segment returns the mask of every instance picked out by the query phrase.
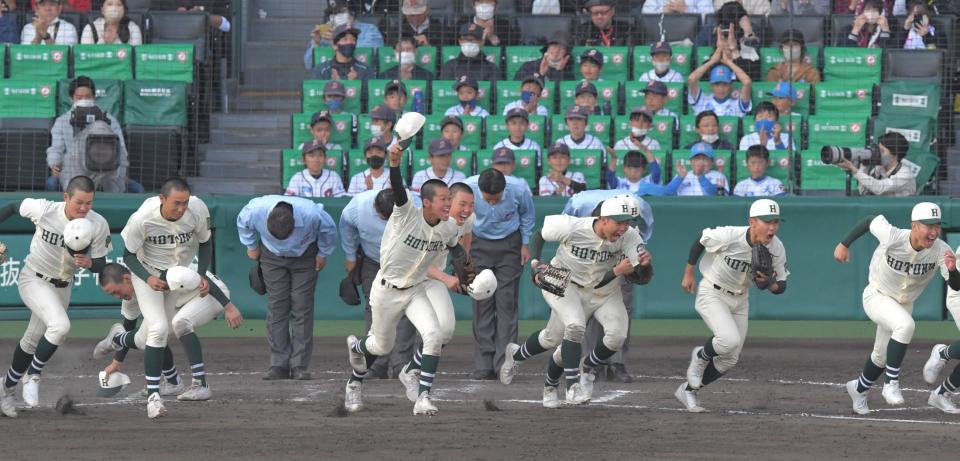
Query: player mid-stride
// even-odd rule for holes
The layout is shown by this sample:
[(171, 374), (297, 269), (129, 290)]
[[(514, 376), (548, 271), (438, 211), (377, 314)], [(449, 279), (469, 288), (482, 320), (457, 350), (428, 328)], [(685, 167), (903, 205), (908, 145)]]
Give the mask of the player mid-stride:
[[(882, 396), (889, 405), (900, 405), (904, 403), (899, 383), (901, 365), (914, 332), (915, 323), (912, 317), (913, 304), (938, 271), (953, 290), (960, 290), (960, 273), (956, 268), (956, 258), (947, 243), (940, 239), (942, 213), (939, 206), (933, 203), (921, 202), (914, 206), (911, 215), (911, 228), (907, 230), (894, 227), (882, 215), (866, 217), (835, 247), (834, 256), (838, 262), (849, 262), (851, 244), (868, 231), (878, 239), (878, 245), (872, 256), (869, 268), (868, 284), (862, 292), (864, 312), (877, 326), (874, 348), (859, 377), (846, 383), (846, 389), (852, 400), (853, 411), (858, 414), (869, 414), (868, 393), (881, 374), (885, 374)], [(931, 396), (930, 404), (947, 411), (952, 405), (948, 399)]]
[[(500, 373), (501, 382), (508, 385), (512, 382), (520, 362), (553, 348), (557, 348), (548, 363), (547, 374), (542, 401), (545, 408), (561, 407), (558, 391), (561, 377), (565, 380), (565, 405), (580, 405), (590, 402), (595, 376), (590, 369), (599, 366), (618, 351), (626, 338), (628, 321), (620, 286), (620, 276), (633, 283), (646, 284), (653, 276), (652, 259), (639, 232), (629, 224), (639, 215), (639, 202), (631, 196), (618, 196), (604, 201), (600, 206), (599, 217), (546, 216), (541, 234), (533, 236), (533, 257), (538, 258), (544, 241), (559, 243), (558, 251), (548, 266), (535, 259), (531, 261), (534, 283), (540, 287), (544, 298), (552, 310), (545, 328), (530, 335), (523, 345), (509, 344)], [(594, 316), (603, 327), (604, 335), (581, 365), (581, 344), (587, 320)]]
[(786, 254), (784, 246), (776, 235), (781, 221), (779, 205), (774, 200), (762, 199), (752, 203), (749, 213), (748, 226), (729, 226), (704, 229), (691, 248), (681, 285), (689, 294), (695, 291), (694, 269), (699, 260), (701, 280), (696, 288), (695, 309), (713, 334), (703, 345), (693, 349), (686, 374), (687, 380), (676, 389), (675, 396), (689, 412), (706, 412), (699, 404), (698, 392), (702, 387), (717, 380), (737, 363), (747, 335), (749, 307), (748, 296), (751, 283), (776, 295), (786, 291), (786, 280), (789, 274), (786, 268)]
[(31, 311), (30, 323), (14, 352), (13, 362), (7, 372), (0, 390), (0, 409), (7, 417), (16, 417), (14, 387), (23, 379), (22, 394), (24, 402), (29, 408), (39, 405), (39, 382), (42, 369), (66, 338), (71, 326), (67, 312), (75, 273), (82, 267), (98, 274), (106, 264), (105, 258), (111, 248), (109, 226), (104, 218), (92, 210), (95, 186), (91, 179), (85, 176), (77, 176), (68, 183), (63, 202), (54, 202), (43, 199), (25, 199), (18, 203), (11, 203), (0, 209), (0, 223), (17, 212), (33, 222), (36, 228), (25, 263), (18, 280), (18, 291), (24, 303)]
[[(929, 357), (923, 369), (924, 380), (929, 384), (935, 384), (948, 361), (952, 359), (960, 359), (960, 341), (956, 341), (951, 344), (938, 344), (933, 347)], [(960, 364), (958, 364), (950, 375), (938, 386), (932, 390), (928, 398), (928, 404), (947, 413), (956, 414), (960, 411), (950, 399), (950, 395), (956, 395), (960, 389)], [(960, 330), (960, 291), (947, 287), (946, 306)]]

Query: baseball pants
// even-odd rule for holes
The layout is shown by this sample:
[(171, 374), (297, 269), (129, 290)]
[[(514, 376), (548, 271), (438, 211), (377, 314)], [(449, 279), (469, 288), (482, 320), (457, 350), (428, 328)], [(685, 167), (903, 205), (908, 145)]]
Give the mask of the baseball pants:
[(520, 251), (522, 239), (519, 231), (501, 240), (485, 240), (474, 234), (471, 249), (472, 258), (477, 272), (487, 269), (493, 270), (497, 280), (497, 289), (493, 296), (485, 300), (473, 302), (473, 333), (476, 344), (474, 348), (474, 365), (476, 370), (491, 371), (499, 368), (503, 361), (507, 344), (517, 341), (519, 280), (523, 270), (521, 263)]
[(541, 346), (546, 349), (556, 348), (554, 353), (559, 364), (560, 345), (562, 340), (582, 342), (587, 320), (594, 317), (603, 328), (604, 334), (601, 340), (609, 350), (619, 351), (627, 335), (628, 318), (623, 303), (620, 286), (614, 283), (599, 289), (579, 287), (571, 283), (567, 288), (563, 298), (542, 290), (543, 296), (552, 311), (546, 326), (540, 333), (538, 339)]
[(174, 312), (177, 296), (169, 291), (155, 291), (144, 281), (134, 275), (132, 282), (143, 319), (142, 323), (135, 337), (138, 348), (143, 349), (148, 346), (162, 349), (167, 346), (168, 337), (171, 331), (170, 320)]
[(869, 284), (863, 291), (863, 303), (865, 311), (870, 320), (877, 324), (877, 328), (874, 346), (871, 356), (871, 361), (876, 365), (881, 368), (886, 366), (888, 344), (891, 338), (900, 343), (907, 344), (911, 342), (915, 327), (915, 323), (912, 317), (913, 303), (902, 305), (892, 298), (881, 293)]
[(747, 336), (749, 307), (748, 292), (738, 295), (731, 294), (725, 290), (719, 290), (714, 287), (714, 283), (704, 278), (699, 284), (695, 301), (695, 309), (713, 334), (713, 346), (718, 355), (712, 360), (717, 371), (724, 373), (729, 370), (737, 363)]
[[(387, 370), (396, 370), (407, 364), (413, 356), (415, 348), (416, 336), (416, 330), (411, 322), (404, 316), (398, 321), (394, 347), (389, 356), (377, 357), (370, 369), (380, 371), (385, 375)], [(378, 262), (364, 256), (361, 271), (362, 288), (367, 298), (365, 310), (366, 331), (370, 333), (372, 324), (372, 312), (370, 302), (372, 285), (377, 276), (380, 267)]]
[(946, 306), (948, 310), (952, 316), (957, 327), (960, 331), (960, 293), (954, 291), (948, 288), (947, 293), (946, 302)]
[[(224, 307), (212, 296), (200, 297), (198, 290), (181, 299), (186, 299), (186, 303), (180, 308), (165, 312), (174, 335), (178, 338), (194, 332), (196, 328), (210, 322), (224, 311)], [(121, 315), (128, 320), (136, 320), (141, 313), (134, 303), (123, 302), (121, 306)], [(137, 348), (142, 350), (146, 344), (146, 334), (142, 334), (138, 331), (135, 340)], [(226, 286), (219, 278), (213, 278), (214, 283), (229, 297), (229, 291)]]
[(277, 256), (262, 246), (260, 261), (268, 298), (268, 309), (266, 318), (267, 338), (271, 351), (270, 367), (288, 368), (309, 368), (313, 347), (314, 298), (318, 274), (315, 270), (317, 247), (314, 243), (300, 257), (287, 257)]
[(34, 354), (41, 337), (46, 337), (51, 344), (59, 346), (64, 343), (71, 326), (67, 312), (71, 295), (71, 286), (57, 288), (48, 282), (36, 276), (34, 272), (25, 269), (20, 272), (18, 280), (18, 290), (22, 300), (31, 312), (30, 321), (20, 341), (20, 346), (25, 353)]
[(442, 343), (439, 324), (434, 307), (430, 305), (424, 283), (418, 283), (401, 291), (382, 279), (379, 273), (372, 286), (370, 301), (372, 308), (372, 322), (369, 334), (366, 340), (366, 347), (372, 355), (386, 355), (393, 349), (396, 337), (397, 326), (401, 318), (405, 315), (420, 334), (423, 341), (423, 355), (440, 356)]
[(444, 284), (437, 280), (430, 279), (425, 282), (425, 288), (427, 296), (435, 312), (439, 324), (441, 340), (441, 345), (446, 345), (452, 340), (456, 324), (455, 313), (453, 303), (450, 292)]
[[(621, 294), (627, 315), (627, 333), (622, 346), (608, 361), (610, 363), (625, 364), (627, 359), (627, 354), (629, 350), (630, 337), (629, 332), (632, 319), (633, 301), (633, 284), (621, 280)], [(603, 337), (604, 333), (604, 329), (595, 316), (588, 319), (585, 333), (583, 339), (584, 350), (592, 350), (597, 343), (598, 339)]]

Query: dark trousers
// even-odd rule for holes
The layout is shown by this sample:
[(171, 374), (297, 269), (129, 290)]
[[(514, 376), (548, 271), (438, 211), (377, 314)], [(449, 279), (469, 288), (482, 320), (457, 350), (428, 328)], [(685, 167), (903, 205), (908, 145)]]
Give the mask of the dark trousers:
[(271, 366), (286, 368), (309, 368), (313, 345), (314, 295), (318, 274), (315, 268), (317, 252), (316, 244), (310, 246), (301, 257), (284, 257), (275, 255), (262, 246), (260, 261), (268, 298), (268, 308), (266, 319), (267, 339), (271, 349)]
[(475, 370), (498, 370), (503, 361), (506, 345), (517, 340), (519, 282), (522, 270), (520, 251), (522, 242), (520, 231), (500, 240), (486, 240), (473, 235), (471, 253), (477, 272), (487, 269), (493, 270), (497, 280), (497, 289), (494, 295), (486, 300), (473, 302), (473, 334), (475, 339), (474, 362)]
[[(621, 289), (623, 300), (628, 316), (627, 329), (628, 333), (620, 350), (619, 350), (607, 361), (612, 364), (625, 364), (627, 354), (629, 349), (630, 337), (629, 330), (632, 314), (633, 289), (634, 284), (621, 281)], [(583, 351), (584, 355), (589, 354), (596, 346), (603, 336), (603, 328), (595, 318), (590, 318), (587, 324), (583, 341)]]
[[(379, 356), (369, 368), (377, 372), (384, 372), (390, 370), (395, 370), (407, 364), (412, 358), (415, 350), (416, 330), (410, 321), (404, 315), (397, 326), (396, 337), (393, 350), (389, 356)], [(365, 307), (365, 318), (367, 332), (371, 328), (372, 314), (369, 302), (371, 287), (380, 266), (378, 262), (364, 256), (360, 274), (362, 283), (362, 287), (367, 299)]]

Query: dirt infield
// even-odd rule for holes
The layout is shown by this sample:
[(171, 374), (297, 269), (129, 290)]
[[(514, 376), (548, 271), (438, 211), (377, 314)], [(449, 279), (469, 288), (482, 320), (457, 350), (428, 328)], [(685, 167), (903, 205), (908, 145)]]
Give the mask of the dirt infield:
[[(365, 410), (353, 416), (337, 417), (332, 410), (342, 395), (348, 368), (342, 338), (317, 338), (312, 381), (262, 382), (267, 356), (265, 339), (208, 339), (204, 346), (214, 401), (187, 404), (168, 399), (169, 417), (156, 421), (146, 419), (144, 398), (135, 396), (143, 382), (141, 354), (131, 351), (126, 368), (134, 382), (117, 400), (95, 397), (96, 373), (102, 365), (89, 358), (94, 340), (71, 340), (47, 366), (41, 386), (41, 409), (21, 409), (19, 419), (0, 418), (0, 444), (6, 460), (29, 453), (32, 459), (109, 459), (158, 455), (165, 459), (348, 459), (538, 459), (567, 457), (605, 459), (810, 459), (873, 459), (879, 456), (920, 459), (949, 458), (960, 446), (955, 435), (960, 428), (960, 416), (949, 416), (926, 406), (926, 385), (919, 374), (932, 342), (916, 343), (909, 351), (902, 373), (906, 406), (887, 408), (876, 389), (869, 400), (875, 411), (867, 417), (853, 416), (842, 383), (856, 376), (871, 346), (871, 341), (748, 339), (739, 367), (727, 378), (704, 389), (700, 401), (711, 413), (693, 415), (682, 412), (672, 393), (681, 381), (689, 352), (700, 338), (634, 338), (630, 370), (640, 378), (632, 384), (598, 382), (591, 406), (547, 411), (539, 405), (546, 354), (524, 364), (517, 379), (509, 388), (494, 381), (470, 381), (470, 339), (459, 337), (446, 349), (434, 393), (441, 414), (433, 418), (414, 417), (397, 380), (367, 380), (364, 389)], [(71, 395), (84, 415), (59, 415), (52, 406), (64, 392)], [(181, 371), (189, 368), (178, 344), (174, 349)], [(485, 410), (483, 399), (492, 399), (500, 411)], [(16, 342), (3, 339), (0, 351), (11, 351)], [(6, 367), (9, 353), (2, 352), (0, 366)]]

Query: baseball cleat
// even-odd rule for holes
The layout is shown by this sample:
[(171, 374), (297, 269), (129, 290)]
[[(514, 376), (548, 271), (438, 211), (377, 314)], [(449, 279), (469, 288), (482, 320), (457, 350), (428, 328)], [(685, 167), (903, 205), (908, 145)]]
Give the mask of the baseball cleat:
[(0, 384), (0, 413), (11, 418), (16, 418), (17, 414), (15, 402), (15, 388), (9, 388), (2, 384)]
[(27, 407), (37, 407), (39, 404), (39, 387), (40, 375), (34, 374), (29, 374), (23, 378), (22, 385), (22, 398)]
[(855, 414), (866, 415), (870, 413), (870, 410), (868, 406), (868, 397), (869, 390), (862, 393), (857, 391), (858, 379), (854, 379), (846, 383), (845, 387), (852, 401), (852, 408)]
[(161, 396), (178, 396), (186, 391), (187, 387), (186, 383), (182, 380), (177, 384), (172, 384), (165, 380), (161, 380), (159, 392)]
[(155, 419), (161, 417), (167, 416), (167, 412), (163, 400), (159, 394), (160, 393), (153, 393), (148, 397), (147, 406), (147, 414), (149, 419)]
[(110, 354), (121, 349), (121, 348), (116, 345), (113, 340), (116, 336), (125, 332), (125, 330), (120, 323), (115, 323), (110, 328), (107, 335), (96, 345), (93, 354), (94, 359), (102, 359), (106, 357)]
[(569, 406), (576, 406), (588, 404), (590, 400), (590, 396), (586, 394), (581, 386), (580, 381), (570, 386), (566, 391), (566, 397), (564, 405)]
[(353, 369), (359, 373), (365, 373), (367, 369), (366, 359), (363, 354), (355, 351), (354, 348), (359, 343), (359, 339), (353, 335), (347, 336), (348, 355), (349, 361)]
[(900, 390), (899, 380), (892, 380), (883, 384), (882, 395), (888, 404), (894, 406), (904, 404), (905, 401)]
[(592, 398), (592, 394), (594, 390), (594, 383), (596, 379), (596, 375), (590, 372), (582, 372), (579, 381), (580, 388), (578, 397), (582, 400), (589, 402)]
[(398, 374), (398, 379), (404, 385), (406, 396), (410, 402), (414, 403), (418, 400), (419, 382), (419, 370), (412, 370), (408, 371), (409, 364), (406, 364)]
[(413, 410), (413, 415), (425, 415), (432, 416), (438, 414), (438, 409), (431, 401), (428, 390), (421, 392), (416, 400)]
[(344, 402), (344, 407), (346, 411), (351, 413), (359, 411), (363, 408), (362, 399), (362, 383), (358, 380), (353, 382), (348, 382), (346, 386), (346, 390)]
[(516, 375), (519, 364), (518, 362), (514, 360), (514, 354), (520, 350), (521, 346), (514, 343), (510, 343), (506, 346), (504, 360), (500, 370), (499, 379), (505, 385), (509, 385)]
[(699, 400), (697, 394), (697, 390), (687, 390), (688, 383), (681, 383), (675, 392), (675, 396), (686, 409), (688, 411), (692, 413), (698, 413), (707, 412), (704, 408), (699, 405)]
[(939, 394), (938, 391), (939, 387), (931, 392), (928, 400), (928, 404), (933, 407), (941, 410), (945, 413), (952, 414), (960, 414), (960, 410), (953, 403), (947, 394)]
[(947, 361), (941, 357), (941, 352), (949, 347), (944, 344), (936, 344), (932, 349), (929, 357), (923, 368), (923, 379), (929, 384), (935, 384)]
[(553, 409), (559, 408), (562, 404), (559, 398), (558, 393), (558, 387), (550, 386), (545, 386), (543, 390), (542, 403), (544, 408)]
[(703, 349), (702, 345), (693, 349), (691, 353), (691, 359), (686, 373), (687, 383), (692, 389), (699, 389), (702, 385), (702, 381), (704, 372), (710, 361), (705, 361), (699, 358), (699, 352)]
[(201, 384), (200, 380), (193, 380), (191, 387), (177, 397), (177, 401), (205, 401), (212, 398), (212, 392), (210, 388)]

